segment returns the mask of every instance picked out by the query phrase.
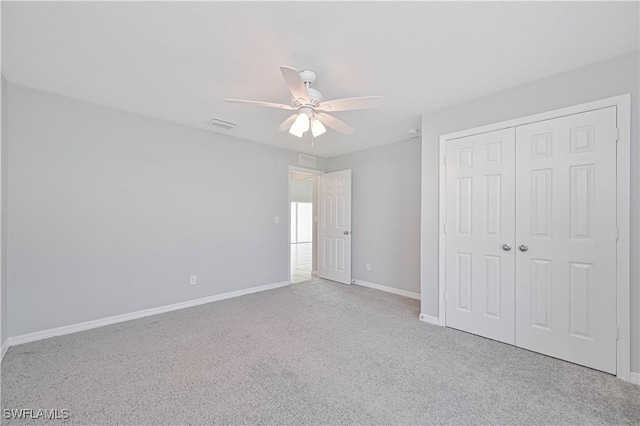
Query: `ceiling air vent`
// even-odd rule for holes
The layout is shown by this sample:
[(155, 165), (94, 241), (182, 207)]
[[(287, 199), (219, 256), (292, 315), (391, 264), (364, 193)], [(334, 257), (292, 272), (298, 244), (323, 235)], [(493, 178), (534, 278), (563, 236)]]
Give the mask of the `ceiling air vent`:
[(214, 117), (207, 123), (211, 126), (217, 127), (229, 130), (234, 128), (238, 125), (235, 123), (231, 122)]
[(316, 168), (316, 157), (311, 156), (302, 154), (299, 154), (299, 165)]

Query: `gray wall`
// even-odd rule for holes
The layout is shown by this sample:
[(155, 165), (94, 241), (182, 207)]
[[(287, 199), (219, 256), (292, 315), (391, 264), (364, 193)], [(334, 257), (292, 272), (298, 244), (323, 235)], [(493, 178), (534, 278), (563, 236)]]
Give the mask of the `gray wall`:
[(631, 140), (631, 258), (631, 295), (632, 371), (640, 371), (640, 261), (640, 156), (638, 108), (639, 84), (639, 56), (636, 52), (514, 88), (422, 116), (422, 167), (421, 276), (422, 312), (434, 316), (438, 315), (438, 270), (439, 136), (444, 134), (569, 106), (631, 92), (632, 101), (631, 112), (632, 119)]
[[(9, 337), (271, 283), (287, 281), (289, 240), (288, 166), (298, 164), (298, 153), (210, 132), (188, 128), (9, 84), (8, 89), (9, 146), (8, 215), (8, 297), (11, 301), (8, 313)], [(199, 276), (197, 286), (188, 286), (191, 274)], [(273, 223), (276, 215), (280, 216), (280, 224)], [(318, 169), (326, 162), (318, 158)]]
[(1, 89), (0, 93), (1, 103), (1, 118), (0, 122), (1, 132), (0, 157), (0, 260), (0, 320), (1, 324), (0, 329), (0, 341), (3, 345), (8, 337), (7, 330), (7, 267), (6, 263), (7, 257), (7, 172), (7, 163), (8, 157), (7, 153), (8, 143), (7, 102), (7, 83), (3, 75), (1, 75)]
[[(418, 293), (420, 292), (420, 175), (421, 147), (419, 139), (411, 139), (328, 159), (327, 171), (352, 170), (352, 278)], [(371, 271), (366, 271), (365, 262), (371, 262)]]

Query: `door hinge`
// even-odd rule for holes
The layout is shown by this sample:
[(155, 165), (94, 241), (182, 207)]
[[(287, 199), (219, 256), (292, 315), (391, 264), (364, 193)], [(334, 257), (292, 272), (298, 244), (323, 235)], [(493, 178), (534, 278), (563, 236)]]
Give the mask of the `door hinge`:
[(619, 340), (620, 336), (620, 331), (619, 327), (616, 327), (616, 340)]
[(447, 156), (444, 156), (443, 163), (445, 167), (447, 164)]
[(447, 231), (447, 227), (446, 223), (444, 224), (443, 225), (443, 231), (446, 235)]
[(617, 127), (615, 133), (616, 141), (617, 143), (620, 139), (620, 129), (618, 128)]
[(618, 241), (620, 237), (620, 230), (618, 226), (616, 229), (616, 241)]
[(445, 302), (447, 302), (447, 294), (446, 290), (443, 294), (444, 303)]

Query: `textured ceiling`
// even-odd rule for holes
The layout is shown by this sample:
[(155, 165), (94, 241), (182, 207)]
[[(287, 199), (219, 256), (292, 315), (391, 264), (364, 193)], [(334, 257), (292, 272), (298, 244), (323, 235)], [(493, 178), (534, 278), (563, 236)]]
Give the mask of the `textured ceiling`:
[[(409, 129), (420, 127), (420, 114), (638, 49), (638, 2), (187, 2), (2, 2), (2, 71), (9, 82), (157, 118), (321, 156), (328, 157), (405, 139)], [(289, 103), (289, 95), (279, 70), (279, 65), (313, 69), (320, 75), (315, 86), (328, 99), (382, 94), (387, 102), (380, 109), (334, 113), (357, 130), (348, 137), (330, 130), (316, 140), (315, 147), (286, 133), (278, 133), (275, 128), (289, 115), (287, 111), (256, 108), (224, 103), (225, 97)], [(206, 124), (213, 116), (240, 124), (233, 130), (214, 129)]]

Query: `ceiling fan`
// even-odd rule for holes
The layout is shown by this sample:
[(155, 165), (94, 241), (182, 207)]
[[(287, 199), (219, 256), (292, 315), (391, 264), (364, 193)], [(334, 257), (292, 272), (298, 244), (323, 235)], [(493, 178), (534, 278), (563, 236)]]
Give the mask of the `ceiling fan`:
[(317, 90), (309, 86), (317, 81), (317, 75), (314, 71), (308, 70), (299, 71), (291, 67), (281, 66), (280, 69), (292, 95), (290, 105), (268, 102), (232, 99), (226, 99), (226, 102), (296, 111), (279, 126), (278, 130), (283, 132), (289, 129), (289, 133), (301, 138), (305, 132), (310, 131), (312, 135), (316, 137), (326, 132), (326, 126), (340, 133), (347, 135), (353, 133), (354, 129), (346, 123), (327, 113), (334, 112), (363, 109), (378, 107), (382, 105), (384, 101), (383, 96), (372, 96), (347, 98), (325, 101), (321, 93)]

